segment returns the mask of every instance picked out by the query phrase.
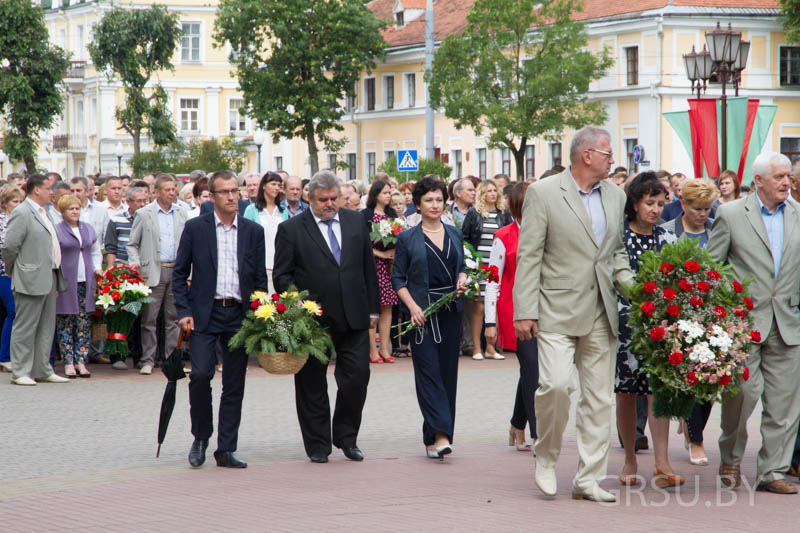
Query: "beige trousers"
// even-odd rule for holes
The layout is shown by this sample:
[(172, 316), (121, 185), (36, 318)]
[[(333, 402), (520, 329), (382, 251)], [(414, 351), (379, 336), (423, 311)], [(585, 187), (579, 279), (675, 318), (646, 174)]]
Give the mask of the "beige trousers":
[(747, 421), (760, 398), (762, 402), (762, 413), (760, 429), (762, 438), (762, 446), (757, 455), (757, 483), (783, 479), (790, 466), (800, 415), (800, 392), (797, 385), (800, 380), (800, 346), (788, 346), (783, 342), (774, 319), (770, 332), (762, 344), (753, 346), (746, 361), (750, 374), (749, 380), (743, 383), (739, 394), (723, 401), (721, 413), (722, 434), (719, 440), (721, 460), (727, 464), (739, 465), (743, 457), (747, 441)]
[(561, 451), (563, 434), (569, 418), (571, 394), (574, 390), (573, 371), (577, 369), (580, 391), (577, 409), (576, 423), (579, 466), (572, 485), (577, 489), (588, 490), (606, 476), (610, 437), (616, 341), (602, 305), (598, 304), (592, 329), (586, 336), (576, 337), (541, 330), (538, 335), (539, 363), (539, 385), (535, 398), (538, 439), (536, 446), (537, 465), (553, 469)]

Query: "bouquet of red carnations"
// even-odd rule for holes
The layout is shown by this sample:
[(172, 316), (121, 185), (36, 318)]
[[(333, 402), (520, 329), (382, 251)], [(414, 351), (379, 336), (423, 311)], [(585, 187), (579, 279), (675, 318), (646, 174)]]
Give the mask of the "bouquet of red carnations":
[(721, 401), (723, 395), (738, 394), (740, 380), (746, 381), (750, 376), (745, 364), (751, 343), (761, 341), (760, 333), (752, 329), (753, 321), (749, 314), (754, 304), (747, 294), (748, 279), (741, 282), (726, 277), (732, 267), (715, 262), (707, 251), (698, 247), (694, 240), (686, 239), (665, 246), (659, 251), (650, 250), (642, 256), (636, 282), (629, 293), (632, 306), (629, 322), (632, 332), (632, 348), (646, 357), (640, 370), (649, 374), (653, 397), (653, 411), (656, 416), (665, 417), (688, 418), (696, 401)]
[(97, 281), (97, 295), (95, 315), (106, 323), (108, 332), (102, 352), (109, 355), (119, 355), (125, 358), (128, 354), (127, 338), (133, 323), (141, 312), (143, 304), (155, 301), (150, 297), (151, 291), (140, 275), (137, 267), (122, 265), (107, 269)]

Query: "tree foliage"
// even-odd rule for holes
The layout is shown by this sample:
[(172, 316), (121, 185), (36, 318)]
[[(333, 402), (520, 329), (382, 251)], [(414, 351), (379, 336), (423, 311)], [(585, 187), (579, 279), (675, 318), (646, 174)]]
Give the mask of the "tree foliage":
[(782, 9), (782, 13), (780, 18), (783, 24), (784, 31), (787, 41), (791, 43), (800, 43), (800, 0), (780, 0), (780, 5)]
[(63, 110), (63, 100), (61, 92), (62, 79), (69, 66), (67, 54), (60, 48), (49, 44), (48, 32), (44, 23), (43, 10), (28, 0), (3, 0), (0, 4), (0, 109), (4, 109), (7, 126), (4, 149), (11, 160), (21, 160), (25, 162), (28, 172), (34, 173), (36, 169), (35, 155), (39, 134), (53, 126), (55, 119)]
[(452, 167), (438, 159), (432, 159), (418, 158), (418, 165), (419, 170), (416, 172), (401, 172), (397, 170), (397, 160), (394, 155), (384, 161), (378, 168), (378, 172), (383, 172), (396, 179), (400, 183), (407, 181), (416, 181), (428, 174), (434, 174), (438, 175), (447, 181), (452, 172)]
[(137, 178), (149, 173), (161, 171), (179, 174), (186, 174), (198, 169), (203, 169), (209, 173), (218, 170), (232, 170), (238, 173), (243, 169), (247, 155), (246, 143), (230, 137), (225, 137), (219, 140), (215, 139), (204, 140), (194, 139), (187, 143), (176, 141), (165, 147), (160, 147), (150, 151), (143, 151), (133, 156), (130, 163)]
[(590, 123), (601, 124), (606, 118), (601, 102), (588, 102), (586, 94), (591, 81), (597, 79), (613, 64), (606, 50), (597, 56), (586, 50), (587, 36), (583, 23), (570, 20), (571, 12), (581, 9), (582, 3), (571, 0), (477, 0), (469, 14), (467, 27), (461, 35), (447, 37), (435, 54), (432, 73), (429, 77), (431, 105), (444, 110), (446, 116), (454, 120), (458, 128), (470, 127), (477, 133), (488, 133), (487, 144), (490, 148), (508, 148), (515, 156), (518, 179), (523, 179), (525, 148), (529, 140), (541, 137), (554, 140), (560, 138), (563, 128), (579, 128)]
[(132, 136), (135, 154), (139, 152), (141, 132), (146, 131), (156, 146), (164, 146), (175, 140), (175, 126), (167, 106), (167, 94), (158, 83), (146, 94), (145, 89), (155, 73), (162, 70), (175, 70), (171, 60), (177, 48), (177, 41), (181, 33), (178, 24), (177, 14), (168, 12), (165, 6), (154, 5), (147, 9), (125, 9), (117, 7), (105, 15), (95, 28), (92, 42), (88, 46), (89, 53), (98, 70), (105, 70), (110, 80), (116, 76), (122, 83), (125, 93), (125, 107), (116, 107), (115, 116), (122, 129)]
[(379, 32), (387, 23), (376, 19), (360, 0), (269, 0), (221, 0), (215, 27), (216, 46), (231, 45), (230, 61), (236, 68), (236, 75), (243, 93), (246, 113), (255, 118), (260, 127), (271, 132), (275, 143), (282, 137), (303, 137), (307, 142), (312, 173), (319, 169), (317, 139), (321, 141), (329, 152), (337, 153), (346, 141), (332, 137), (331, 133), (344, 130), (338, 122), (345, 112), (340, 102), (353, 92), (362, 72), (374, 69), (376, 58), (381, 58), (386, 44)]

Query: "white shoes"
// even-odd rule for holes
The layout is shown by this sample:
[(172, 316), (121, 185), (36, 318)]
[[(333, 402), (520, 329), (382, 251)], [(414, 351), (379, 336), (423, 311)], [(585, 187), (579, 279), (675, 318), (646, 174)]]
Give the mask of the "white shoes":
[(122, 360), (117, 360), (111, 365), (112, 369), (119, 370), (128, 370), (128, 367), (126, 362)]
[(141, 367), (141, 368), (139, 372), (141, 375), (151, 375), (153, 367), (150, 365), (146, 364)]
[(57, 374), (53, 373), (46, 377), (36, 381), (42, 382), (51, 383), (68, 383), (69, 379), (57, 375)]
[(504, 360), (505, 358), (502, 354), (498, 353), (492, 354), (486, 354), (476, 353), (471, 357), (475, 360), (491, 359), (500, 360)]
[(477, 354), (473, 354), (472, 359), (477, 360), (483, 360), (484, 358), (482, 354), (480, 353), (475, 353)]
[(595, 484), (591, 488), (583, 490), (576, 488), (573, 484), (572, 498), (577, 500), (584, 499), (599, 502), (604, 502), (609, 503), (616, 502), (616, 498), (614, 495)]
[(22, 376), (18, 378), (12, 378), (10, 382), (17, 385), (26, 386), (33, 386), (37, 385), (36, 381), (27, 376)]
[(537, 486), (541, 491), (543, 493), (548, 496), (555, 496), (557, 492), (557, 480), (555, 470), (554, 468), (547, 468), (537, 464), (535, 474), (535, 482)]

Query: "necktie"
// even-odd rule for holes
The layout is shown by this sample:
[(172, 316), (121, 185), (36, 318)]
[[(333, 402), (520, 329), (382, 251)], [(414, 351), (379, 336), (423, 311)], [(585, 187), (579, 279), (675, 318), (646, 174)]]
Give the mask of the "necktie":
[(328, 227), (328, 234), (330, 245), (331, 250), (337, 263), (340, 264), (341, 256), (341, 251), (339, 243), (333, 230), (333, 225), (334, 219), (330, 219), (332, 220), (323, 221)]
[(52, 260), (55, 268), (59, 268), (61, 263), (61, 254), (60, 245), (57, 238), (55, 230), (44, 208), (40, 206), (39, 210), (48, 231), (50, 233), (52, 250)]

